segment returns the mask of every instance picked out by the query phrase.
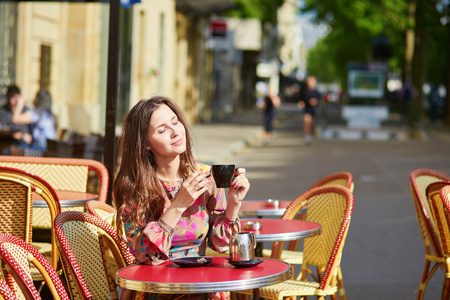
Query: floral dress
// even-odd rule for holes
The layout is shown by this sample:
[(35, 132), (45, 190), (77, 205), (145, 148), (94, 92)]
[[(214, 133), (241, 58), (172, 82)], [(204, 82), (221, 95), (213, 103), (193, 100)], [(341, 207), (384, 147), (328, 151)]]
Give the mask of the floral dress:
[[(138, 238), (129, 234), (132, 228), (130, 223), (125, 223), (125, 232), (130, 248), (131, 253), (136, 257), (139, 262), (156, 265), (164, 262), (169, 259), (200, 256), (204, 254), (207, 245), (214, 250), (218, 252), (226, 252), (229, 248), (229, 243), (232, 233), (240, 231), (239, 219), (234, 220), (230, 220), (225, 216), (226, 202), (225, 192), (223, 188), (216, 188), (213, 183), (207, 191), (198, 198), (196, 200), (192, 206), (185, 210), (175, 228), (172, 228), (161, 220), (150, 221), (142, 231), (142, 235)], [(181, 187), (183, 180), (173, 181), (160, 180), (165, 192), (165, 203), (164, 212), (170, 207), (171, 203), (176, 197)], [(207, 171), (209, 166), (197, 164), (197, 169)]]

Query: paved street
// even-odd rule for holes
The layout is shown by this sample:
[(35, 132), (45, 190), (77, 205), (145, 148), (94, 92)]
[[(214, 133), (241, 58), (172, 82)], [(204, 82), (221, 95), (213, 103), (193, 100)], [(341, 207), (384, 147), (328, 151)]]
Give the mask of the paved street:
[[(409, 186), (409, 172), (416, 168), (432, 168), (450, 175), (450, 142), (448, 135), (430, 132), (425, 140), (382, 141), (325, 139), (315, 140), (309, 147), (303, 143), (301, 136), (301, 123), (299, 113), (280, 114), (280, 124), (276, 131), (273, 143), (268, 146), (263, 146), (261, 140), (255, 141), (228, 159), (246, 169), (252, 186), (246, 199), (269, 199), (292, 200), (319, 179), (329, 174), (340, 171), (348, 171), (353, 174), (355, 186), (355, 206), (349, 232), (343, 254), (342, 265), (345, 286), (349, 300), (358, 299), (415, 299), (424, 263), (424, 248), (416, 218)], [(444, 273), (439, 269), (430, 282), (424, 299), (439, 299)]]

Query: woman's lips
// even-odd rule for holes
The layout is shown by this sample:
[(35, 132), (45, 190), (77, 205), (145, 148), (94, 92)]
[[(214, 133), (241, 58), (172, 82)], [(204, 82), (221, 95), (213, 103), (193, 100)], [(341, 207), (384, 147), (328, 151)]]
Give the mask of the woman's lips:
[(183, 138), (178, 139), (180, 140), (175, 141), (172, 145), (173, 145), (177, 146), (182, 144), (183, 140)]

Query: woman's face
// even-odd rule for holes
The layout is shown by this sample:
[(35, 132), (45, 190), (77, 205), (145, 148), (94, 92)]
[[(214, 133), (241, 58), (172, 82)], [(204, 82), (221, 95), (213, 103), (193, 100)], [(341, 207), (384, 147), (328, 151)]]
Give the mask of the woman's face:
[(179, 121), (176, 114), (166, 105), (162, 104), (153, 113), (150, 120), (149, 129), (147, 135), (148, 143), (146, 146), (146, 150), (150, 149), (155, 157), (160, 156), (160, 157), (167, 156), (175, 156), (183, 153), (186, 149), (186, 143), (185, 136), (186, 134), (184, 125)]

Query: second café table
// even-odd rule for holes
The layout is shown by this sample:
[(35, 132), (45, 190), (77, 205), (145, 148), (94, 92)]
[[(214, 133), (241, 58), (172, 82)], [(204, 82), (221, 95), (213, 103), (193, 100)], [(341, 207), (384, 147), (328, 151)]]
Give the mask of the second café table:
[[(265, 219), (246, 219), (241, 221), (241, 231), (252, 231), (255, 233), (257, 241), (257, 246), (255, 252), (255, 256), (262, 257), (262, 242), (291, 241), (310, 237), (321, 234), (322, 228), (319, 223), (301, 220)], [(246, 230), (244, 224), (247, 222), (261, 222), (262, 226), (260, 230)]]
[[(243, 200), (239, 212), (239, 217), (263, 217), (270, 216), (281, 217), (285, 211), (288, 206), (292, 201), (288, 200), (279, 200), (279, 206), (267, 205), (267, 200)], [(306, 206), (299, 211), (299, 215), (306, 212)]]
[(264, 258), (262, 263), (250, 268), (236, 268), (229, 264), (226, 257), (212, 257), (214, 261), (204, 266), (193, 268), (183, 268), (170, 261), (164, 263), (159, 265), (131, 265), (118, 270), (116, 274), (116, 282), (119, 287), (142, 292), (166, 294), (196, 294), (201, 293), (203, 299), (207, 299), (207, 294), (217, 292), (227, 292), (251, 289), (256, 289), (288, 280), (292, 275), (292, 271), (288, 263), (277, 260)]
[[(56, 193), (60, 202), (61, 208), (70, 207), (74, 207), (85, 206), (86, 202), (90, 200), (98, 200), (98, 195), (90, 193), (84, 192), (69, 191), (55, 190)], [(37, 194), (33, 194), (33, 207), (43, 208), (48, 207), (44, 199)]]

